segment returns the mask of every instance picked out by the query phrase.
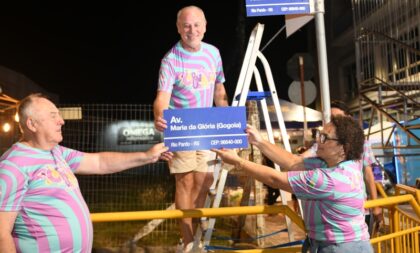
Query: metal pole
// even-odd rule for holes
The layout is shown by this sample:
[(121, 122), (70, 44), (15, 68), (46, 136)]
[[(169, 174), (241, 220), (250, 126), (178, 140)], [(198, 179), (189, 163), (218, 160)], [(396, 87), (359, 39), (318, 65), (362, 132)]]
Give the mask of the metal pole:
[(303, 145), (306, 146), (307, 138), (306, 139), (307, 128), (306, 109), (305, 93), (304, 66), (304, 61), (303, 56), (299, 56), (299, 65), (300, 71), (301, 97), (301, 102), (303, 109)]
[(329, 87), (328, 66), (327, 61), (326, 40), (325, 36), (324, 13), (325, 12), (324, 5), (324, 0), (316, 0), (315, 5), (315, 16), (316, 32), (317, 46), (318, 60), (320, 83), (321, 96), (322, 104), (323, 116), (323, 120), (324, 124), (330, 122), (330, 96)]

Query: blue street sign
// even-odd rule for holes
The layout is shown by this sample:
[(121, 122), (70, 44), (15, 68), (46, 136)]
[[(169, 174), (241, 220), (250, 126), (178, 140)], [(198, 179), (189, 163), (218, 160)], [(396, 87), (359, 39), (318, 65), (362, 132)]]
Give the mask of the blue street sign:
[(242, 106), (240, 107), (217, 107), (205, 108), (183, 109), (172, 109), (164, 111), (164, 118), (167, 122), (167, 127), (164, 132), (164, 140), (165, 146), (169, 147), (169, 151), (202, 150), (208, 150), (212, 148), (246, 148), (248, 145), (247, 136), (245, 132), (246, 126), (246, 108)]
[(248, 17), (255, 16), (264, 16), (277, 15), (298, 14), (307, 14), (311, 13), (310, 2), (312, 0), (246, 0), (246, 11)]

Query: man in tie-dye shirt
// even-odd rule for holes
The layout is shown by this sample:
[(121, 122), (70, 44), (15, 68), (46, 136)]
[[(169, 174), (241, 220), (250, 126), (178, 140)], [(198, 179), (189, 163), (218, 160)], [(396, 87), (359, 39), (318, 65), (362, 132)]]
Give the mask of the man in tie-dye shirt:
[[(90, 253), (92, 249), (92, 225), (88, 208), (81, 194), (75, 173), (84, 174), (105, 174), (117, 172), (134, 167), (157, 161), (167, 149), (160, 142), (145, 152), (122, 153), (118, 152), (84, 153), (58, 145), (62, 140), (62, 128), (64, 121), (55, 105), (41, 94), (32, 94), (22, 100), (18, 105), (19, 123), (22, 133), (22, 139), (5, 152), (0, 159), (0, 252), (5, 253), (13, 252), (36, 253), (73, 253), (77, 252)], [(163, 158), (169, 159), (171, 154), (163, 154)]]
[[(221, 57), (216, 47), (202, 41), (206, 30), (206, 20), (203, 11), (195, 6), (189, 6), (181, 9), (177, 15), (177, 27), (180, 39), (167, 53), (162, 60), (159, 75), (157, 96), (154, 102), (154, 108), (155, 126), (157, 130), (162, 131), (167, 127), (166, 122), (163, 118), (163, 110), (169, 109), (213, 107), (213, 103), (217, 106), (228, 106), (226, 92), (223, 84), (225, 80), (223, 70)], [(209, 151), (184, 151), (175, 153), (173, 158), (169, 164), (170, 172), (175, 175), (176, 183), (175, 202), (177, 209), (189, 209), (203, 207), (207, 193), (213, 181), (213, 174), (208, 171), (207, 163)], [(190, 251), (194, 235), (194, 231), (191, 218), (187, 218), (180, 221), (180, 226), (185, 252)]]
[(363, 150), (364, 135), (357, 122), (347, 116), (332, 116), (331, 121), (325, 125), (323, 131), (317, 133), (317, 158), (304, 159), (300, 156), (290, 153), (276, 145), (263, 139), (256, 128), (249, 126), (247, 130), (249, 142), (259, 148), (263, 154), (289, 172), (278, 172), (271, 168), (242, 159), (232, 150), (214, 150), (224, 162), (232, 164), (243, 170), (256, 179), (264, 183), (293, 193), (302, 200), (305, 225), (308, 235), (308, 243), (310, 247), (310, 252), (324, 253), (329, 252), (364, 252), (369, 253), (373, 251), (369, 241), (369, 234), (364, 218), (364, 190), (362, 176), (362, 166), (360, 160)]

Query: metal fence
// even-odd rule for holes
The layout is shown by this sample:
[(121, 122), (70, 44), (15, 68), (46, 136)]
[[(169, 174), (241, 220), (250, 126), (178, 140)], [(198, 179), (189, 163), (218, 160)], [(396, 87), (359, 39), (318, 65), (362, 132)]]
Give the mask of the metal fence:
[[(62, 145), (85, 152), (118, 151), (124, 152), (145, 151), (154, 144), (162, 141), (162, 135), (153, 128), (153, 114), (151, 105), (115, 104), (69, 104), (59, 106), (60, 111), (66, 121), (63, 127), (63, 140)], [(159, 162), (109, 175), (99, 175), (77, 176), (81, 190), (91, 212), (104, 212), (150, 210), (164, 210), (173, 203), (174, 195), (174, 179), (170, 175), (165, 162)], [(101, 248), (105, 247), (110, 248), (122, 247), (132, 240), (146, 223), (142, 222), (127, 222), (123, 223), (94, 224), (94, 248)], [(147, 238), (147, 244), (153, 245), (171, 241), (175, 244), (179, 237), (176, 227), (177, 222), (169, 219), (156, 228)]]

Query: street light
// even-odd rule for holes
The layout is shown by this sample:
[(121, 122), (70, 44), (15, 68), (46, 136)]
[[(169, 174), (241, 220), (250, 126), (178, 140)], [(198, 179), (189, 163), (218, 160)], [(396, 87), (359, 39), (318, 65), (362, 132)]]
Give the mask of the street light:
[(10, 123), (6, 122), (7, 123), (4, 123), (2, 127), (3, 131), (3, 132), (7, 133), (11, 130), (11, 126)]

